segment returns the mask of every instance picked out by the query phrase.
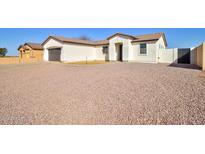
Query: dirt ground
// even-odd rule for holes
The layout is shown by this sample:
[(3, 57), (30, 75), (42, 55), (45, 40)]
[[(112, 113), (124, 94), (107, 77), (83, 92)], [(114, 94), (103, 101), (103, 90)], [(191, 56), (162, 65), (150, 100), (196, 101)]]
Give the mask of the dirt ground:
[(110, 63), (95, 65), (76, 65), (56, 63), (40, 63), (36, 64), (0, 65), (0, 124), (205, 124), (205, 78), (200, 76), (201, 70), (190, 68), (186, 66), (169, 66), (165, 64), (120, 63)]

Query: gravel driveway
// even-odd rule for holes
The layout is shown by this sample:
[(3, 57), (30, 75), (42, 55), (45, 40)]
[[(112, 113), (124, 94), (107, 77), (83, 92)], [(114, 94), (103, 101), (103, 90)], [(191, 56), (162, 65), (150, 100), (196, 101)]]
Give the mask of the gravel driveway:
[(96, 65), (73, 65), (57, 63), (41, 63), (37, 64), (11, 65), (0, 65), (0, 124), (205, 124), (205, 78), (199, 77), (200, 71), (196, 69), (173, 67), (163, 64), (118, 63), (112, 63)]

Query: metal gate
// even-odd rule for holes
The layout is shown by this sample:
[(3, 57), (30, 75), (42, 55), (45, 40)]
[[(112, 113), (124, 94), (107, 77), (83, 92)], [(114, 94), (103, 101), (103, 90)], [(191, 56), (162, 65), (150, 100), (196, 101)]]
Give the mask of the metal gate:
[(51, 48), (53, 49), (48, 49), (49, 53), (49, 61), (61, 61), (61, 57), (60, 59), (61, 55), (61, 48)]
[(179, 48), (178, 51), (178, 63), (186, 64), (190, 64), (190, 48)]

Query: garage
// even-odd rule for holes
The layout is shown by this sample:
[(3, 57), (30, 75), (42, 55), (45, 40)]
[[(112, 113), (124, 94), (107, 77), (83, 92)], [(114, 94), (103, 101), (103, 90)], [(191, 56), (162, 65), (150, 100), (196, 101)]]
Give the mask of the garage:
[(49, 57), (49, 61), (61, 61), (61, 48), (51, 48), (53, 49), (48, 49)]
[(179, 48), (178, 51), (178, 63), (185, 64), (190, 64), (190, 48)]

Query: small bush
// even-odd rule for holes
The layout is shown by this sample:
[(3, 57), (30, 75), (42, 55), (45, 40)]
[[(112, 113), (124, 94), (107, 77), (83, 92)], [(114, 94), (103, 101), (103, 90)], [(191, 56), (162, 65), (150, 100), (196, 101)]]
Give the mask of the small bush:
[(4, 57), (7, 53), (7, 49), (5, 48), (0, 48), (0, 57)]

